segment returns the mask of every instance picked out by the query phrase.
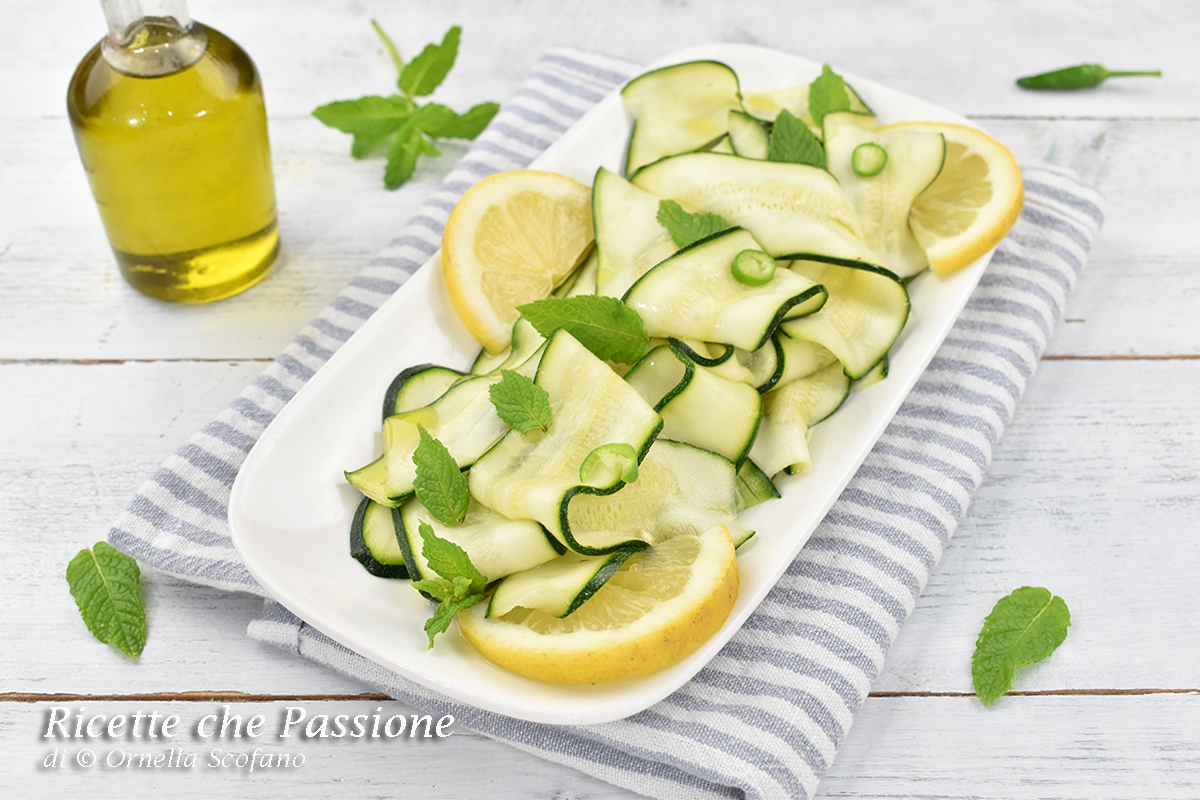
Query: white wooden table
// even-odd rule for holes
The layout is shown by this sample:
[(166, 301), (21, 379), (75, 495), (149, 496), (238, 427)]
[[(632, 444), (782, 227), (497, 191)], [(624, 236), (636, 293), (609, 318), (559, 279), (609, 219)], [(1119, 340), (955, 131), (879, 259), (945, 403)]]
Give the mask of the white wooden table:
[[(304, 742), (305, 766), (287, 771), (44, 768), (54, 743), (41, 737), (52, 706), (109, 714), (156, 711), (194, 721), (234, 698), (234, 712), (280, 720), (289, 704), (317, 713), (403, 713), (361, 685), (244, 636), (261, 603), (146, 572), (150, 643), (136, 664), (89, 637), (61, 576), (72, 554), (96, 541), (159, 462), (221, 409), (396, 232), (462, 151), (452, 146), (400, 192), (382, 190), (380, 161), (351, 161), (348, 139), (308, 115), (320, 103), (390, 90), (393, 68), (367, 23), (376, 16), (409, 56), (457, 22), (464, 26), (463, 53), (440, 98), (455, 106), (510, 97), (545, 47), (570, 44), (644, 61), (706, 40), (752, 42), (795, 52), (966, 113), (999, 136), (1025, 163), (1044, 158), (1078, 168), (1108, 196), (1108, 216), (1082, 281), (996, 455), (988, 478), (905, 628), (820, 792), (824, 798), (1200, 798), (1200, 332), (1200, 55), (1200, 4), (1186, 0), (1146, 3), (1062, 0), (1012, 3), (685, 1), (460, 0), (442, 3), (192, 0), (192, 14), (235, 38), (256, 58), (267, 89), (284, 247), (272, 278), (239, 297), (204, 307), (170, 306), (139, 295), (124, 284), (111, 258), (65, 119), (64, 93), (71, 70), (105, 28), (97, 3), (2, 1), (6, 23), (0, 30), (0, 404), (0, 797), (115, 796), (477, 796), (482, 788), (496, 798), (629, 798), (629, 793), (462, 731), (442, 741)], [(981, 621), (998, 597), (1023, 584), (1045, 585), (1068, 600), (1075, 625), (1055, 656), (1018, 676), (1018, 693), (985, 710), (970, 693), (969, 658)], [(1013, 87), (1015, 76), (1084, 61), (1165, 71), (1161, 81), (1132, 79), (1079, 95), (1034, 94)]]

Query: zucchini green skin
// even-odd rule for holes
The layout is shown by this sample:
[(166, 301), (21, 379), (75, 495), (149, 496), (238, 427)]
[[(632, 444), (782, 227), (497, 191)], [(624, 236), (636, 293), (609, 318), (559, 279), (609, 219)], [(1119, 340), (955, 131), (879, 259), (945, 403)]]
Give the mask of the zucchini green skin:
[(769, 476), (749, 458), (745, 458), (737, 470), (738, 492), (740, 506), (739, 511), (744, 510), (767, 500), (780, 498), (781, 494)]
[[(874, 274), (894, 282), (903, 298), (902, 311), (897, 318), (894, 330), (886, 341), (877, 342), (873, 356), (864, 363), (849, 365), (844, 353), (838, 353), (825, 342), (811, 339), (825, 346), (842, 360), (848, 377), (854, 380), (859, 380), (867, 374), (884, 358), (905, 327), (911, 310), (911, 306), (905, 282), (884, 267), (866, 262), (815, 254), (792, 254), (787, 257), (797, 261), (818, 262)], [(806, 324), (804, 318), (788, 321), (779, 328), (783, 334), (794, 338), (797, 333), (796, 328)]]
[(722, 365), (733, 356), (736, 348), (732, 345), (717, 343), (724, 347), (723, 353), (719, 356), (712, 358), (702, 356), (684, 342), (675, 338), (669, 338), (669, 344), (688, 360), (701, 366), (714, 367)]
[(460, 371), (428, 363), (403, 369), (391, 382), (384, 394), (382, 413), (383, 420), (395, 414), (414, 409), (404, 407), (404, 390), (414, 378), (432, 370), (447, 373), (447, 381), (450, 374), (461, 377), (467, 374)]
[(600, 570), (598, 570), (576, 596), (563, 615), (564, 617), (569, 615), (575, 611), (594, 595), (616, 572), (630, 557), (645, 548), (630, 547), (619, 549), (613, 552)]
[[(686, 443), (659, 437), (654, 443), (675, 451), (673, 456), (663, 454), (668, 471), (677, 476), (689, 475), (683, 471), (698, 466), (701, 474), (696, 480), (715, 480), (719, 483), (693, 483), (688, 487), (685, 480), (677, 480), (681, 497), (665, 510), (663, 518), (655, 521), (666, 525), (657, 531), (652, 528), (643, 530), (648, 539), (666, 538), (684, 528), (693, 529), (706, 528), (714, 524), (731, 522), (738, 512), (739, 500), (735, 466), (729, 459), (715, 452)], [(578, 486), (572, 487), (565, 493), (559, 508), (559, 533), (571, 551), (584, 555), (601, 556), (626, 548), (642, 550), (652, 546), (652, 542), (639, 538), (620, 540), (609, 546), (594, 547), (583, 544), (572, 529), (569, 513), (572, 500), (587, 495), (605, 497), (624, 487), (624, 491), (648, 492), (640, 482), (626, 486), (620, 483), (615, 489), (599, 490)], [(684, 509), (684, 514), (694, 516), (681, 520), (672, 513), (679, 509)], [(649, 474), (648, 462), (643, 462), (643, 475)], [(689, 493), (698, 496), (690, 498), (684, 497)], [(706, 492), (701, 499), (700, 491)]]
[[(709, 248), (727, 249), (734, 242), (734, 254), (744, 248), (740, 245), (747, 242), (757, 244), (746, 229), (736, 226), (715, 233), (681, 249), (639, 278), (625, 293), (622, 300), (641, 313), (651, 336), (662, 335), (653, 330), (656, 320), (647, 317), (641, 297), (665, 275), (670, 274), (682, 264), (689, 264), (691, 259)], [(819, 298), (826, 290), (819, 284), (811, 284), (804, 289), (785, 299), (778, 305), (770, 318), (757, 320), (754, 328), (747, 331), (744, 337), (740, 333), (726, 338), (739, 340), (716, 342), (722, 344), (730, 344), (754, 351), (764, 345), (782, 322), (792, 316), (792, 310), (798, 305), (811, 303), (811, 308), (806, 308), (806, 315), (813, 313), (825, 305)], [(758, 290), (767, 291), (767, 287), (748, 287), (739, 284), (739, 298)], [(713, 340), (706, 331), (693, 336), (691, 332), (669, 331), (690, 338)], [(724, 272), (728, 272), (726, 264), (732, 260), (732, 255), (727, 259), (718, 259)]]
[[(358, 505), (352, 518), (349, 533), (349, 546), (351, 556), (361, 564), (367, 572), (377, 577), (393, 579), (408, 579), (410, 574), (406, 563), (394, 564), (384, 564), (377, 560), (366, 545), (363, 534), (363, 526), (367, 510), (372, 501), (364, 496)], [(393, 525), (399, 524), (398, 512), (392, 508)], [(401, 537), (397, 536), (398, 543), (403, 550), (404, 544)]]
[[(729, 82), (729, 100), (723, 104), (718, 103), (724, 113), (741, 106), (741, 91), (737, 73), (726, 64), (713, 60), (700, 60), (658, 68), (635, 77), (620, 90), (628, 112), (632, 118), (632, 128), (625, 156), (626, 173), (633, 173), (646, 164), (678, 153), (707, 149), (726, 135), (727, 129), (714, 130), (711, 135), (697, 135), (693, 133), (665, 150), (661, 142), (654, 146), (646, 145), (648, 128), (672, 127), (677, 134), (681, 127), (678, 117), (681, 113), (680, 104), (672, 107), (661, 101), (645, 103), (638, 96), (643, 92), (662, 95), (668, 100), (689, 96), (673, 83), (688, 83), (688, 73), (702, 69)], [(688, 119), (701, 119), (705, 117), (705, 109), (700, 109)], [(653, 118), (665, 108), (666, 120)], [(661, 90), (665, 87), (671, 87), (666, 93)], [(718, 123), (718, 128), (727, 128)]]
[(741, 110), (731, 110), (729, 124), (729, 139), (734, 153), (740, 157), (764, 160), (768, 157), (769, 140), (768, 135), (768, 127), (751, 115)]

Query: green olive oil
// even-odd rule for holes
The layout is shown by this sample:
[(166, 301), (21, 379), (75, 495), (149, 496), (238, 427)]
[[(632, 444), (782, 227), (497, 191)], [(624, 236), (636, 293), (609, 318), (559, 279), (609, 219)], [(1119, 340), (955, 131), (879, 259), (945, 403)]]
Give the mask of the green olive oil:
[(217, 31), (194, 22), (181, 27), (175, 19), (146, 17), (129, 26), (118, 43), (111, 36), (87, 54), (75, 73), (68, 91), (68, 109), (80, 156), (120, 270), (127, 281), (141, 292), (170, 301), (205, 302), (233, 295), (265, 277), (279, 249), (273, 179), (261, 83), (252, 61), (240, 47)]

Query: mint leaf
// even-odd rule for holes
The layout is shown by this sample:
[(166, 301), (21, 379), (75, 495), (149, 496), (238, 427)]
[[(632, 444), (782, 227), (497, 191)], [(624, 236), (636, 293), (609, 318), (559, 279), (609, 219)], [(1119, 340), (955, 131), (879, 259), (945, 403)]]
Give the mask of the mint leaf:
[(446, 524), (458, 524), (465, 518), (470, 500), (466, 476), (461, 471), (458, 465), (442, 443), (428, 433), (424, 426), (418, 426), (420, 441), (412, 457), (416, 470), (414, 485), (416, 497), (435, 519)]
[(466, 609), (485, 599), (485, 594), (473, 594), (460, 599), (445, 601), (436, 606), (433, 615), (424, 623), (424, 629), (428, 636), (429, 648), (433, 647), (435, 636), (447, 630), (451, 622), (459, 611)]
[(436, 600), (452, 599), (455, 595), (454, 584), (446, 579), (439, 576), (411, 581), (411, 585), (415, 588), (430, 595)]
[(501, 381), (489, 387), (490, 399), (499, 417), (513, 428), (523, 434), (536, 430), (546, 431), (551, 423), (551, 411), (548, 393), (526, 376), (509, 370), (503, 370)]
[(437, 156), (441, 154), (416, 128), (410, 126), (400, 132), (389, 147), (388, 160), (384, 176), (385, 187), (389, 189), (397, 188), (411, 178), (420, 155), (428, 155)]
[(825, 114), (837, 111), (845, 111), (850, 109), (851, 102), (842, 77), (832, 71), (828, 65), (824, 65), (820, 76), (814, 80), (810, 86), (808, 97), (809, 112), (816, 126), (821, 128)]
[(66, 570), (66, 579), (87, 628), (98, 640), (113, 645), (131, 657), (137, 657), (144, 648), (146, 633), (145, 615), (141, 597), (140, 571), (135, 560), (101, 540), (91, 549), (82, 549), (69, 563)]
[(403, 68), (399, 77), (398, 86), (407, 96), (422, 96), (431, 94), (442, 82), (455, 63), (462, 29), (458, 26), (452, 26), (440, 44), (428, 44), (422, 52)]
[(428, 135), (439, 138), (452, 138), (473, 139), (480, 134), (500, 108), (497, 103), (488, 102), (477, 105), (461, 115), (444, 105), (431, 102), (420, 108), (414, 118), (415, 125)]
[(1013, 677), (1018, 669), (1046, 658), (1065, 640), (1071, 622), (1069, 611), (1064, 601), (1044, 588), (1025, 586), (998, 601), (986, 619), (977, 640), (972, 662), (972, 674), (975, 691), (984, 706), (989, 706), (1011, 689)]
[(321, 106), (313, 111), (313, 115), (326, 125), (354, 135), (353, 156), (360, 159), (390, 135), (403, 127), (412, 117), (414, 109), (413, 103), (400, 95), (386, 96), (366, 96), (354, 100), (338, 101)]
[(667, 230), (677, 247), (682, 249), (706, 237), (731, 227), (729, 223), (720, 216), (712, 213), (692, 213), (685, 210), (677, 202), (663, 199), (660, 203), (656, 218)]
[(412, 178), (421, 155), (440, 156), (441, 152), (426, 137), (474, 139), (486, 126), (499, 109), (495, 103), (480, 103), (461, 115), (442, 104), (418, 105), (414, 98), (432, 93), (443, 81), (456, 60), (461, 33), (459, 26), (452, 26), (440, 44), (430, 44), (411, 63), (405, 64), (395, 45), (378, 23), (372, 20), (371, 24), (384, 44), (399, 74), (398, 85), (403, 93), (386, 97), (375, 95), (324, 104), (313, 111), (314, 116), (325, 124), (353, 135), (351, 154), (357, 160), (386, 145), (388, 155), (383, 181), (387, 189), (396, 189)]
[(419, 532), (423, 540), (422, 553), (429, 565), (437, 574), (450, 583), (451, 591), (449, 597), (464, 597), (468, 594), (482, 592), (487, 582), (485, 576), (474, 567), (468, 555), (459, 545), (437, 536), (431, 525), (422, 521), (419, 525)]
[(633, 364), (647, 352), (649, 339), (640, 315), (617, 298), (597, 295), (581, 295), (567, 298), (546, 298), (520, 306), (516, 309), (544, 337), (548, 337), (558, 330), (566, 330), (600, 359)]
[(769, 139), (767, 157), (769, 161), (805, 164), (823, 169), (827, 168), (826, 156), (823, 146), (808, 125), (790, 113), (787, 109), (782, 109), (777, 117), (772, 127)]
[(427, 522), (420, 521), (419, 532), (423, 540), (422, 553), (431, 569), (437, 573), (439, 577), (412, 582), (415, 588), (427, 592), (440, 601), (432, 616), (424, 625), (429, 641), (429, 648), (433, 647), (434, 637), (447, 629), (457, 612), (474, 605), (484, 599), (484, 591), (487, 582), (485, 577), (475, 568), (466, 552), (456, 544), (438, 536)]

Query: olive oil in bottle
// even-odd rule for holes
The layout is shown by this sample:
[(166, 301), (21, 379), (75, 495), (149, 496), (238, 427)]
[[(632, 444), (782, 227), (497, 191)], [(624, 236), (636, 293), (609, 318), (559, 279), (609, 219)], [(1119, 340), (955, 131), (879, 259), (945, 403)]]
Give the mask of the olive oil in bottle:
[(279, 249), (272, 168), (260, 78), (249, 56), (226, 36), (189, 19), (184, 0), (102, 0), (111, 34), (85, 56), (69, 84), (68, 109), (80, 156), (122, 276), (139, 291), (168, 301), (203, 302), (226, 297), (251, 286), (267, 274)]

